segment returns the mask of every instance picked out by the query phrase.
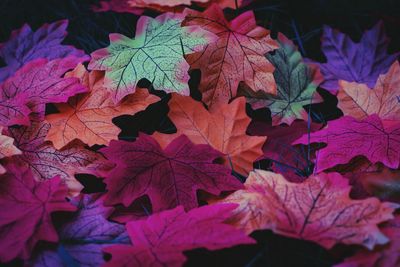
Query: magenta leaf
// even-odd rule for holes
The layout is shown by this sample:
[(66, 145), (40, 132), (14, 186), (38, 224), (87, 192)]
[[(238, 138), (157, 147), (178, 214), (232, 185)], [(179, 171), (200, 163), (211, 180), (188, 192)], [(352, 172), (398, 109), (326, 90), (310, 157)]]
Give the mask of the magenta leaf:
[(44, 182), (36, 182), (30, 170), (11, 163), (6, 165), (8, 172), (0, 177), (1, 182), (0, 197), (0, 204), (1, 208), (0, 219), (0, 262), (6, 262), (18, 257), (26, 259), (30, 256), (31, 252), (39, 240), (45, 240), (51, 242), (58, 242), (58, 237), (51, 220), (50, 214), (56, 211), (72, 211), (76, 209), (66, 201), (67, 189), (62, 183), (58, 176)]
[(327, 58), (327, 62), (319, 64), (322, 73), (325, 79), (321, 87), (329, 90), (335, 92), (339, 89), (338, 80), (343, 80), (351, 82), (364, 83), (373, 88), (379, 75), (385, 73), (396, 59), (399, 53), (388, 55), (387, 53), (388, 39), (385, 34), (383, 24), (380, 22), (372, 28), (364, 33), (361, 39), (358, 43), (353, 42), (350, 37), (327, 26), (324, 27), (324, 32), (322, 38), (322, 50)]
[(88, 167), (91, 163), (103, 158), (100, 154), (86, 149), (80, 142), (75, 142), (61, 150), (56, 150), (51, 143), (45, 140), (50, 124), (42, 121), (37, 117), (31, 116), (31, 125), (17, 128), (9, 128), (8, 135), (14, 139), (14, 143), (17, 148), (22, 151), (22, 155), (18, 155), (9, 160), (17, 161), (31, 169), (36, 180), (41, 181), (49, 179), (55, 176), (59, 176), (68, 186), (72, 195), (78, 193), (82, 188), (81, 184), (75, 179), (74, 175), (78, 173), (91, 173)]
[(146, 219), (127, 223), (127, 230), (133, 245), (116, 245), (105, 248), (104, 251), (112, 255), (111, 261), (106, 263), (103, 267), (126, 266), (151, 266), (155, 267), (164, 266), (182, 266), (186, 259), (182, 252), (201, 247), (210, 250), (215, 250), (229, 247), (241, 244), (253, 244), (255, 241), (233, 226), (224, 223), (231, 215), (232, 211), (238, 206), (235, 204), (222, 204), (218, 205), (209, 205), (194, 209), (186, 213), (181, 205), (174, 209), (155, 214)]
[(9, 125), (18, 124), (29, 125), (29, 120), (28, 115), (30, 111), (43, 114), (45, 110), (45, 103), (66, 102), (70, 96), (87, 91), (87, 88), (81, 84), (78, 78), (71, 77), (67, 78), (63, 78), (64, 73), (73, 68), (79, 63), (87, 58), (67, 57), (66, 58), (49, 61), (45, 59), (37, 59), (26, 64), (13, 75), (0, 85), (0, 110), (2, 115), (0, 118), (0, 125)]
[(264, 122), (253, 121), (249, 126), (248, 133), (252, 135), (263, 136), (268, 136), (267, 140), (262, 148), (264, 153), (261, 159), (268, 159), (272, 161), (272, 168), (274, 172), (281, 173), (288, 180), (292, 182), (302, 182), (308, 175), (311, 159), (310, 157), (312, 149), (307, 146), (295, 147), (291, 143), (309, 132), (314, 132), (321, 128), (321, 125), (316, 123), (308, 123), (304, 121), (296, 120), (289, 126), (285, 125), (273, 126)]
[(32, 265), (35, 267), (61, 267), (66, 266), (66, 254), (70, 259), (81, 267), (94, 267), (101, 266), (104, 262), (102, 249), (111, 244), (129, 244), (130, 240), (123, 225), (109, 221), (107, 218), (114, 208), (109, 207), (104, 207), (102, 197), (99, 195), (90, 196), (86, 195), (74, 203), (78, 210), (71, 220), (62, 226), (59, 231), (59, 245), (58, 250), (44, 250), (33, 260)]
[(141, 15), (144, 11), (143, 9), (135, 7), (133, 7), (125, 0), (104, 0), (99, 2), (99, 6), (93, 6), (92, 9), (95, 12), (106, 12), (111, 11), (119, 13), (129, 13), (137, 15)]
[[(390, 168), (396, 169), (399, 168), (400, 158), (400, 122), (393, 122), (383, 121), (376, 115), (372, 115), (360, 121), (352, 117), (348, 116), (329, 122), (327, 127), (315, 133), (311, 133), (310, 138), (310, 143), (324, 143), (328, 145), (317, 152), (315, 171), (320, 172), (340, 164), (345, 164), (357, 156), (365, 156), (370, 162), (375, 163), (380, 162)], [(300, 139), (296, 140), (294, 144), (308, 144), (308, 135), (303, 135)]]
[(177, 138), (170, 143), (164, 151), (160, 146), (151, 136), (141, 135), (135, 142), (117, 141), (111, 141), (110, 146), (100, 150), (116, 167), (107, 174), (105, 181), (108, 190), (105, 200), (106, 204), (116, 204), (121, 203), (127, 207), (135, 200), (144, 195), (149, 197), (154, 212), (172, 208), (182, 204), (187, 211), (198, 206), (196, 191), (201, 189), (217, 196), (222, 191), (236, 190), (242, 188), (242, 184), (230, 174), (230, 169), (212, 162), (223, 154), (206, 145), (195, 145), (184, 135)]
[(67, 35), (66, 29), (68, 25), (68, 20), (62, 20), (49, 24), (45, 24), (36, 31), (34, 33), (28, 24), (26, 24), (21, 28), (12, 32), (10, 39), (7, 42), (0, 44), (0, 55), (8, 66), (0, 68), (0, 81), (3, 81), (12, 75), (16, 71), (25, 64), (35, 59), (44, 58), (50, 60), (71, 56), (82, 57), (85, 55), (83, 51), (77, 49), (69, 45), (62, 45), (61, 43)]

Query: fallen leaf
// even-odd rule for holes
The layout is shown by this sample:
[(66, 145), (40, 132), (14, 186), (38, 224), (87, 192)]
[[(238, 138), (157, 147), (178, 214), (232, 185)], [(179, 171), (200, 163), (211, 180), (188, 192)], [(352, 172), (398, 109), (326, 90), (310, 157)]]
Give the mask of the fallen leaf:
[(118, 139), (120, 129), (112, 123), (112, 118), (125, 114), (132, 115), (147, 108), (147, 106), (159, 100), (158, 96), (150, 95), (146, 89), (139, 89), (133, 94), (128, 96), (116, 105), (112, 100), (110, 92), (103, 87), (104, 73), (99, 71), (87, 72), (83, 65), (79, 65), (75, 70), (65, 76), (79, 78), (82, 84), (89, 88), (90, 92), (69, 98), (69, 102), (55, 105), (60, 112), (46, 116), (46, 121), (50, 123), (51, 127), (45, 139), (51, 141), (55, 148), (59, 149), (65, 146), (73, 140), (78, 139), (90, 146), (97, 145), (108, 145), (111, 140)]
[(342, 117), (336, 120), (328, 122), (328, 126), (317, 132), (312, 133), (309, 137), (305, 135), (292, 144), (306, 144), (310, 141), (312, 143), (325, 143), (328, 145), (317, 152), (315, 172), (320, 172), (338, 165), (347, 163), (356, 156), (364, 156), (373, 163), (380, 162), (390, 168), (397, 169), (400, 165), (400, 154), (397, 152), (400, 151), (400, 122), (389, 123), (381, 120), (378, 115), (371, 115), (362, 120), (358, 120), (349, 116)]
[(240, 205), (235, 211), (229, 222), (249, 233), (255, 230), (264, 229), (269, 229), (279, 234), (295, 238), (313, 241), (328, 249), (332, 248), (336, 243), (353, 244), (360, 244), (370, 249), (379, 244), (385, 244), (389, 241), (386, 236), (379, 231), (377, 224), (393, 218), (392, 212), (400, 206), (390, 202), (382, 203), (376, 198), (370, 198), (362, 200), (353, 200), (349, 198), (350, 187), (347, 180), (337, 173), (321, 173), (316, 176), (311, 176), (301, 184), (288, 182), (282, 175), (262, 170), (256, 170), (251, 172), (245, 183), (245, 189), (237, 191), (218, 202), (229, 203), (236, 203)]
[(67, 188), (61, 184), (61, 180), (57, 177), (43, 182), (36, 182), (33, 177), (29, 169), (11, 163), (7, 165), (8, 172), (0, 177), (1, 182), (0, 199), (0, 203), (2, 210), (0, 217), (0, 262), (7, 262), (17, 257), (25, 259), (29, 258), (31, 252), (39, 240), (43, 240), (51, 242), (58, 242), (58, 237), (50, 217), (51, 213), (58, 211), (73, 211), (75, 208), (66, 201)]
[(34, 177), (37, 181), (44, 181), (52, 178), (58, 175), (64, 183), (66, 183), (70, 191), (70, 195), (74, 195), (80, 192), (82, 185), (75, 179), (74, 175), (78, 173), (84, 173), (87, 171), (86, 167), (93, 162), (102, 158), (101, 154), (86, 149), (80, 142), (73, 142), (68, 146), (61, 150), (55, 149), (51, 143), (44, 141), (50, 127), (48, 123), (43, 122), (40, 118), (31, 116), (31, 126), (27, 127), (13, 128), (8, 128), (8, 135), (15, 139), (15, 146), (23, 153), (13, 157), (12, 161), (17, 161), (31, 169)]
[(243, 175), (247, 175), (249, 171), (253, 169), (253, 162), (263, 154), (261, 149), (266, 140), (266, 137), (250, 136), (246, 134), (247, 127), (250, 123), (250, 119), (245, 112), (245, 100), (243, 97), (236, 99), (231, 104), (221, 104), (217, 106), (211, 111), (207, 111), (201, 103), (196, 101), (189, 97), (172, 94), (169, 105), (170, 110), (168, 116), (175, 125), (177, 129), (177, 133), (171, 135), (156, 133), (153, 135), (163, 148), (165, 147), (176, 137), (184, 133), (194, 144), (207, 144), (219, 151), (225, 154), (223, 163)]
[(97, 267), (103, 264), (104, 262), (102, 249), (113, 244), (129, 244), (130, 240), (123, 225), (108, 221), (107, 218), (111, 213), (113, 209), (112, 207), (104, 207), (102, 197), (98, 195), (88, 196), (90, 195), (83, 195), (80, 200), (74, 200), (74, 204), (78, 210), (70, 220), (62, 226), (59, 232), (59, 242), (57, 250), (42, 250), (33, 260), (30, 265), (34, 267), (48, 267), (65, 266), (64, 260), (60, 254), (60, 250), (67, 254), (75, 264), (81, 267)]
[(356, 157), (348, 163), (344, 165), (339, 165), (331, 169), (332, 170), (340, 173), (347, 178), (348, 178), (352, 187), (351, 196), (358, 198), (363, 198), (371, 196), (376, 196), (381, 200), (399, 203), (400, 201), (400, 170), (394, 170), (387, 167), (380, 163), (373, 164), (364, 157)]
[(209, 1), (210, 0), (128, 0), (129, 5), (133, 7), (139, 7), (143, 8), (152, 7), (156, 9), (157, 9), (157, 6), (162, 7), (174, 7), (182, 5), (188, 5), (188, 6), (192, 4), (192, 2), (201, 3), (205, 3)]
[(197, 25), (217, 35), (217, 40), (207, 45), (204, 51), (192, 54), (186, 57), (192, 69), (201, 69), (201, 81), (198, 89), (202, 92), (202, 100), (210, 107), (218, 106), (218, 103), (228, 103), (228, 101), (236, 96), (239, 82), (245, 82), (254, 92), (261, 91), (276, 94), (276, 84), (272, 73), (274, 69), (273, 65), (265, 58), (264, 54), (277, 48), (277, 44), (270, 36), (268, 30), (256, 25), (256, 21), (252, 11), (245, 12), (229, 22), (225, 19), (222, 9), (217, 4), (213, 4), (206, 10), (202, 13), (193, 10), (187, 9), (183, 12), (186, 16), (184, 25), (188, 25), (193, 26)]
[[(79, 79), (75, 78), (63, 78), (64, 73), (69, 70), (75, 68), (76, 65), (85, 60), (85, 58), (68, 57), (49, 61), (46, 59), (39, 59), (31, 61), (26, 64), (13, 75), (0, 85), (0, 103), (12, 102), (14, 106), (0, 105), (0, 112), (5, 115), (0, 117), (0, 125), (7, 126), (15, 124), (29, 125), (29, 113), (34, 112), (44, 115), (45, 107), (45, 103), (51, 103), (66, 102), (70, 96), (87, 91), (85, 87), (79, 83)], [(15, 105), (18, 111), (13, 110)]]
[(144, 11), (143, 9), (139, 8), (132, 7), (128, 2), (127, 0), (104, 0), (106, 1), (101, 1), (100, 0), (99, 5), (95, 5), (91, 7), (94, 12), (106, 12), (111, 11), (119, 13), (130, 13), (136, 15), (141, 15)]
[(100, 150), (106, 157), (110, 161), (116, 165), (107, 175), (104, 181), (107, 185), (108, 192), (104, 195), (106, 205), (122, 203), (127, 208), (133, 201), (144, 195), (149, 197), (154, 213), (181, 205), (187, 210), (198, 207), (196, 192), (200, 189), (215, 195), (219, 194), (223, 191), (235, 190), (243, 186), (235, 177), (230, 175), (230, 170), (213, 162), (217, 158), (223, 155), (207, 145), (195, 145), (184, 135), (177, 138), (163, 150), (155, 140), (149, 136), (141, 135), (135, 142), (117, 141), (111, 141), (109, 146)]
[(264, 159), (268, 159), (272, 161), (272, 168), (275, 172), (283, 174), (285, 178), (292, 182), (302, 182), (309, 174), (312, 161), (312, 156), (313, 148), (304, 146), (298, 147), (292, 145), (292, 142), (296, 140), (305, 134), (317, 131), (321, 128), (321, 125), (316, 123), (309, 123), (302, 121), (296, 121), (289, 126), (285, 125), (275, 126), (271, 126), (269, 123), (253, 121), (249, 126), (247, 132), (252, 135), (263, 136), (269, 136), (262, 148), (264, 153), (262, 157)]
[[(3, 127), (0, 126), (0, 159), (13, 156), (22, 154), (22, 152), (13, 144), (14, 140), (13, 138), (7, 136), (2, 134), (3, 130)], [(4, 174), (6, 171), (2, 165), (0, 163), (0, 174)]]
[(383, 246), (377, 248), (373, 251), (364, 250), (357, 252), (354, 256), (347, 258), (344, 262), (334, 266), (335, 267), (394, 267), (399, 266), (400, 260), (400, 217), (398, 214), (394, 219), (386, 223), (381, 229), (381, 230), (386, 236), (390, 238), (390, 243)]
[(340, 89), (337, 95), (338, 99), (338, 107), (342, 110), (345, 115), (348, 115), (358, 119), (363, 119), (372, 114), (376, 114), (383, 120), (395, 120), (400, 121), (400, 67), (399, 62), (395, 61), (389, 69), (387, 73), (379, 76), (374, 89), (370, 89), (367, 85), (359, 83), (353, 82), (339, 81), (339, 85)]
[(188, 71), (189, 67), (188, 63), (184, 60), (185, 55), (201, 50), (214, 39), (213, 35), (197, 26), (180, 27), (184, 17), (180, 14), (166, 13), (154, 18), (143, 16), (138, 19), (135, 39), (131, 39), (125, 36), (118, 34), (110, 34), (110, 46), (96, 51), (91, 54), (92, 58), (89, 65), (89, 69), (94, 70), (106, 70), (104, 82), (106, 87), (112, 94), (112, 98), (115, 103), (120, 101), (125, 96), (135, 92), (136, 87), (139, 80), (144, 78), (150, 81), (156, 90), (163, 90), (167, 92), (177, 92), (185, 95), (189, 95), (189, 88), (187, 83), (189, 79)]
[(396, 59), (399, 53), (388, 55), (387, 53), (388, 39), (384, 31), (383, 23), (379, 22), (372, 28), (365, 32), (358, 43), (354, 43), (350, 37), (327, 26), (323, 27), (323, 34), (321, 42), (321, 48), (327, 59), (327, 63), (319, 63), (325, 81), (320, 86), (334, 93), (339, 89), (338, 80), (344, 80), (350, 82), (365, 83), (369, 88), (373, 88), (379, 75), (385, 73)]
[(205, 248), (209, 250), (215, 250), (230, 247), (241, 244), (253, 244), (256, 242), (239, 230), (225, 223), (225, 220), (228, 219), (236, 205), (218, 205), (206, 206), (194, 209), (186, 213), (181, 205), (174, 209), (155, 214), (144, 220), (135, 221), (127, 223), (127, 230), (132, 242), (133, 246), (123, 245), (117, 245), (109, 247), (103, 250), (112, 255), (111, 261), (107, 262), (103, 267), (122, 266), (149, 266), (156, 267), (167, 266), (171, 267), (178, 266), (182, 266), (186, 260), (186, 256), (181, 252), (198, 248)]
[(316, 90), (318, 85), (322, 82), (322, 77), (318, 69), (313, 65), (307, 64), (302, 61), (301, 55), (297, 50), (293, 43), (281, 35), (280, 40), (280, 48), (273, 54), (266, 54), (267, 59), (275, 66), (274, 77), (277, 84), (277, 95), (258, 95), (251, 92), (246, 92), (249, 97), (247, 99), (254, 109), (266, 107), (270, 108), (272, 119), (272, 125), (285, 124), (291, 125), (295, 119), (308, 120), (308, 113), (303, 106), (322, 102), (322, 98)]
[(50, 61), (50, 60), (68, 57), (66, 56), (84, 57), (85, 53), (81, 50), (79, 50), (70, 45), (62, 45), (61, 43), (67, 35), (66, 29), (68, 26), (68, 20), (61, 20), (50, 24), (44, 24), (37, 30), (33, 32), (29, 25), (25, 24), (19, 29), (12, 32), (10, 38), (7, 42), (0, 44), (0, 57), (2, 57), (7, 66), (0, 69), (0, 82), (3, 81), (14, 74), (17, 70), (27, 63), (35, 59), (44, 58)]

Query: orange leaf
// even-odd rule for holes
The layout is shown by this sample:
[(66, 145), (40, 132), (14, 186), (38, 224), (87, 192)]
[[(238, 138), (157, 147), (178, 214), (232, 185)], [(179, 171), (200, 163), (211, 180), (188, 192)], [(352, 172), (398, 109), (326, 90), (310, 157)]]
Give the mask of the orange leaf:
[(225, 18), (222, 9), (215, 3), (202, 13), (188, 9), (185, 10), (186, 18), (183, 24), (189, 26), (198, 25), (204, 29), (217, 35), (218, 39), (208, 45), (204, 51), (191, 54), (186, 57), (192, 69), (201, 69), (202, 76), (199, 88), (203, 95), (203, 101), (210, 107), (220, 102), (225, 103), (236, 96), (239, 82), (244, 81), (254, 92), (261, 91), (267, 93), (276, 94), (276, 85), (273, 75), (274, 67), (265, 57), (266, 53), (278, 47), (276, 41), (272, 40), (269, 34), (269, 31), (256, 25), (256, 21), (252, 11), (247, 11), (229, 22)]
[(219, 202), (238, 203), (239, 205), (231, 222), (249, 233), (259, 229), (270, 229), (276, 233), (291, 237), (313, 241), (328, 249), (337, 243), (352, 244), (361, 244), (371, 249), (377, 244), (384, 244), (389, 241), (379, 230), (377, 224), (393, 218), (392, 212), (400, 205), (388, 202), (382, 203), (376, 198), (369, 198), (361, 200), (352, 200), (349, 196), (350, 187), (347, 180), (337, 173), (321, 173), (317, 176), (311, 176), (302, 184), (288, 182), (282, 175), (262, 170), (256, 170), (251, 173), (246, 181), (244, 190), (239, 190)]
[(338, 105), (345, 115), (349, 115), (359, 119), (363, 119), (373, 114), (377, 114), (382, 120), (400, 120), (400, 65), (398, 61), (395, 61), (392, 65), (387, 73), (379, 76), (374, 89), (370, 89), (367, 85), (354, 82), (339, 81), (340, 89), (337, 96), (339, 100)]
[(263, 154), (261, 147), (266, 142), (266, 137), (250, 136), (246, 135), (247, 128), (250, 122), (250, 118), (246, 115), (245, 108), (245, 98), (241, 97), (228, 104), (220, 104), (211, 112), (205, 109), (201, 102), (197, 102), (191, 98), (173, 93), (169, 105), (170, 110), (168, 115), (177, 128), (177, 133), (171, 135), (156, 133), (154, 135), (162, 147), (166, 147), (173, 139), (184, 133), (194, 144), (208, 144), (217, 150), (225, 154), (224, 160), (224, 164), (232, 168), (240, 174), (247, 175), (249, 171), (253, 169), (253, 162)]
[(112, 118), (125, 114), (133, 114), (143, 110), (149, 105), (159, 100), (158, 96), (150, 95), (146, 89), (139, 89), (133, 94), (126, 97), (118, 104), (114, 104), (109, 92), (103, 86), (104, 72), (98, 71), (87, 72), (83, 65), (79, 65), (74, 71), (67, 76), (80, 78), (82, 83), (90, 89), (90, 92), (73, 97), (69, 99), (68, 103), (55, 104), (60, 113), (53, 114), (46, 116), (46, 120), (51, 124), (51, 128), (46, 136), (46, 140), (52, 141), (55, 147), (58, 149), (62, 148), (75, 139), (79, 139), (90, 146), (97, 144), (102, 145), (107, 145), (112, 139), (117, 139), (120, 129), (112, 123)]
[[(14, 139), (5, 135), (2, 134), (3, 127), (0, 126), (0, 159), (13, 156), (14, 155), (22, 154), (22, 153), (18, 148), (14, 146), (13, 141), (14, 143)], [(2, 174), (6, 172), (6, 171), (2, 165), (0, 163), (0, 174)]]

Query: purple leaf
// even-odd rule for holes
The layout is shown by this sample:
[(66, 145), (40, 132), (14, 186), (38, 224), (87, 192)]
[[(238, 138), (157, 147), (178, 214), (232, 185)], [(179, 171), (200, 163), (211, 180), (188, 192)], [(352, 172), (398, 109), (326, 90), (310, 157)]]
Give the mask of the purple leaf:
[(46, 250), (41, 252), (34, 260), (32, 265), (35, 267), (61, 267), (66, 266), (66, 260), (71, 261), (81, 267), (96, 267), (104, 264), (102, 249), (106, 246), (110, 246), (110, 244), (129, 244), (130, 241), (123, 225), (111, 222), (106, 219), (114, 208), (103, 206), (102, 196), (96, 195), (92, 196), (86, 195), (75, 204), (79, 209), (75, 216), (59, 230), (59, 236), (60, 240), (58, 250)]
[(15, 124), (29, 125), (29, 116), (30, 111), (42, 114), (45, 112), (45, 103), (51, 103), (66, 102), (70, 96), (87, 91), (87, 88), (81, 84), (79, 79), (73, 77), (63, 78), (64, 73), (71, 69), (75, 68), (77, 64), (88, 58), (84, 57), (80, 58), (74, 57), (65, 57), (67, 58), (57, 59), (50, 61), (46, 59), (37, 59), (26, 64), (7, 80), (0, 84), (0, 112), (1, 110), (0, 124), (9, 126)]
[(83, 57), (86, 53), (69, 45), (61, 45), (61, 43), (67, 34), (66, 29), (68, 25), (68, 20), (63, 20), (50, 24), (45, 24), (35, 32), (33, 32), (29, 25), (26, 24), (21, 28), (12, 32), (10, 39), (7, 42), (0, 44), (0, 55), (8, 66), (0, 68), (0, 81), (5, 80), (26, 63), (39, 58), (45, 58), (49, 60), (70, 56)]
[(338, 80), (343, 80), (351, 82), (365, 83), (371, 88), (373, 88), (379, 75), (385, 73), (396, 59), (399, 53), (387, 55), (388, 38), (385, 34), (383, 24), (380, 22), (372, 28), (364, 33), (359, 43), (354, 43), (350, 37), (327, 26), (324, 26), (324, 32), (322, 38), (322, 49), (327, 59), (327, 63), (319, 63), (320, 68), (325, 80), (321, 86), (326, 89), (335, 92), (339, 89)]

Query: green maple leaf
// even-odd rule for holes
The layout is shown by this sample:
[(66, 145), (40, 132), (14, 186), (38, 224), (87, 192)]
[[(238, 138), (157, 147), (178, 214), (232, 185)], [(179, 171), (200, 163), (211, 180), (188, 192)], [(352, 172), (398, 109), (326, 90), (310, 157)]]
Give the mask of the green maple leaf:
[(301, 55), (290, 41), (285, 38), (280, 41), (280, 48), (273, 54), (267, 54), (266, 57), (275, 66), (274, 77), (277, 84), (277, 95), (256, 96), (248, 97), (248, 102), (255, 108), (266, 107), (270, 108), (273, 126), (285, 123), (289, 125), (296, 119), (307, 120), (308, 116), (307, 111), (302, 107), (309, 104), (322, 102), (322, 98), (316, 91), (317, 86), (322, 82), (322, 76), (316, 66), (307, 64), (303, 62)]
[(110, 45), (106, 48), (101, 49), (92, 53), (92, 59), (89, 65), (89, 69), (94, 70), (105, 70), (105, 85), (112, 93), (114, 102), (118, 102), (125, 96), (135, 92), (137, 82), (141, 79), (145, 78), (151, 82), (155, 90), (163, 90), (167, 92), (174, 92), (185, 95), (189, 95), (189, 88), (187, 83), (189, 79), (188, 71), (190, 65), (184, 60), (184, 55), (200, 51), (209, 43), (214, 40), (215, 36), (211, 33), (196, 26), (181, 27), (184, 16), (180, 14), (166, 13), (154, 18), (143, 16), (138, 20), (135, 38), (131, 39), (121, 34), (110, 34)]

